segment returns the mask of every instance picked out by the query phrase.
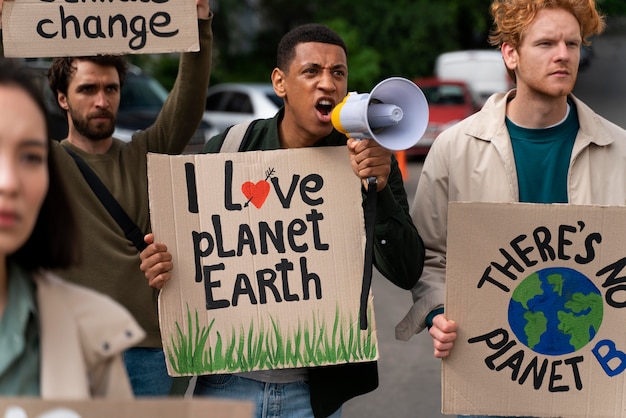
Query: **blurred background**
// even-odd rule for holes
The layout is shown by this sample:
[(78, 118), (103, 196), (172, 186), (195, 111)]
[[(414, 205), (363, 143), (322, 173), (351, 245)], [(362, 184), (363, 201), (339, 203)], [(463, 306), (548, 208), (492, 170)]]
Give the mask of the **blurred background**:
[[(226, 82), (269, 82), (270, 73), (275, 66), (276, 47), (282, 35), (297, 25), (311, 22), (324, 23), (338, 32), (346, 41), (349, 51), (349, 91), (368, 92), (378, 81), (393, 76), (402, 76), (410, 79), (432, 76), (436, 57), (446, 51), (490, 48), (486, 40), (490, 25), (489, 6), (492, 0), (369, 0), (365, 1), (343, 0), (322, 1), (298, 0), (209, 0), (216, 17), (213, 23), (215, 49), (211, 81), (211, 85)], [(171, 88), (177, 69), (177, 55), (137, 55), (131, 57), (132, 61), (159, 80), (167, 89)], [(626, 16), (626, 0), (596, 0), (599, 9), (609, 17)]]
[[(406, 158), (423, 158), (440, 132), (479, 109), (490, 94), (511, 89), (512, 83), (505, 70), (500, 53), (488, 44), (487, 39), (491, 23), (489, 12), (490, 0), (372, 0), (357, 2), (353, 0), (335, 0), (327, 2), (312, 2), (308, 0), (210, 0), (215, 16), (213, 23), (214, 49), (210, 85), (208, 89), (203, 120), (185, 152), (199, 152), (207, 140), (231, 125), (252, 119), (273, 117), (283, 101), (274, 94), (269, 77), (275, 65), (277, 44), (283, 35), (295, 26), (310, 22), (324, 23), (338, 32), (345, 40), (349, 50), (349, 91), (368, 92), (382, 80), (397, 76), (411, 79), (425, 92), (429, 105), (429, 122), (427, 130), (419, 144), (406, 151)], [(177, 74), (179, 54), (127, 55), (132, 69), (122, 91), (119, 115), (114, 136), (125, 141), (129, 140), (135, 131), (146, 128), (154, 122)], [(51, 137), (58, 140), (66, 137), (67, 124), (46, 84), (45, 75), (50, 61), (45, 59), (25, 60), (39, 72), (41, 85), (45, 92), (51, 116)], [(626, 0), (596, 0), (600, 11), (607, 16), (608, 34), (623, 27), (626, 20)], [(593, 64), (595, 53), (593, 44), (581, 47), (580, 71), (584, 73)]]

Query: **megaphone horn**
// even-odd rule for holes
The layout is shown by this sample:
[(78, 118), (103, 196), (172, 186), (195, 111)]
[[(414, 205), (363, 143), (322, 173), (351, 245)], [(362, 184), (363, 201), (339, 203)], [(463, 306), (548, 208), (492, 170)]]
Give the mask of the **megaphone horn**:
[(385, 148), (396, 151), (412, 147), (421, 139), (427, 127), (429, 115), (427, 101), (423, 93), (416, 84), (407, 79), (399, 77), (393, 77), (382, 81), (374, 87), (370, 93), (350, 93), (332, 111), (331, 120), (335, 129), (354, 139), (372, 138)]

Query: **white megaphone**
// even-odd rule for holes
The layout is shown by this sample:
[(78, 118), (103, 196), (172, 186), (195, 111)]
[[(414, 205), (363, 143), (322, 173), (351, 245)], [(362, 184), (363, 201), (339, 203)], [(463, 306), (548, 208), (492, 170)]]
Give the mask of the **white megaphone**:
[(335, 128), (349, 137), (357, 139), (372, 138), (385, 148), (394, 151), (405, 150), (415, 145), (422, 137), (427, 127), (429, 118), (428, 103), (423, 93), (416, 84), (407, 79), (399, 77), (393, 77), (382, 81), (374, 87), (370, 93), (349, 93), (333, 110), (331, 116), (332, 123)]

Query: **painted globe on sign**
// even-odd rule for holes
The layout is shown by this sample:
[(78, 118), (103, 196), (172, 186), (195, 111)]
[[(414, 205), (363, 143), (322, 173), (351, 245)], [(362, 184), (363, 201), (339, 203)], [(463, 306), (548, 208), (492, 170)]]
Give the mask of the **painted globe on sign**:
[(602, 295), (592, 281), (578, 271), (568, 268), (546, 268), (529, 275), (515, 289), (509, 303), (508, 318), (510, 326), (519, 341), (537, 353), (548, 355), (562, 355), (578, 351), (590, 342), (598, 332), (603, 318), (603, 302)]

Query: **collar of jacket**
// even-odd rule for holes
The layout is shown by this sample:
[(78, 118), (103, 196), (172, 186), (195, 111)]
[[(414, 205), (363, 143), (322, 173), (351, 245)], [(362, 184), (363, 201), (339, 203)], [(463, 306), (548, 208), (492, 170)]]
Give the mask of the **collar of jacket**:
[[(467, 124), (466, 134), (485, 141), (497, 141), (502, 138), (508, 139), (508, 134), (505, 122), (506, 112), (506, 104), (515, 94), (516, 90), (514, 89), (506, 93), (498, 93), (491, 96), (480, 111), (473, 115), (471, 122)], [(611, 144), (616, 140), (612, 134), (607, 130), (604, 124), (599, 121), (599, 116), (590, 108), (571, 93), (569, 97), (576, 107), (578, 115), (580, 127), (577, 139), (577, 143), (576, 147), (584, 147), (592, 143), (599, 146), (605, 146)], [(493, 123), (494, 116), (500, 123)]]

